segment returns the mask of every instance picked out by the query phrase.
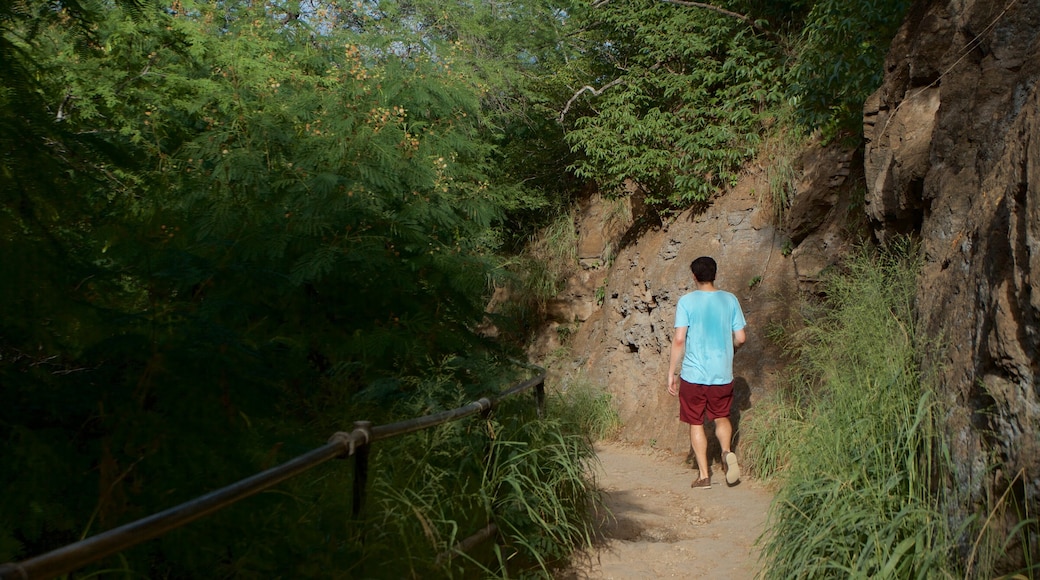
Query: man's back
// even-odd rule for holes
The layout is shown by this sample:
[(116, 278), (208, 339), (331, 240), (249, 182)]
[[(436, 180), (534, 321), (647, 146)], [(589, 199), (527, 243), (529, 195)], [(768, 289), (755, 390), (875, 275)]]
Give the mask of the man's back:
[(742, 329), (746, 324), (737, 298), (733, 294), (720, 290), (708, 291), (698, 290), (682, 296), (678, 302), (675, 327), (687, 326), (686, 345), (680, 376), (685, 380), (692, 383), (712, 385), (730, 383), (733, 379), (732, 363), (733, 359), (733, 332)]

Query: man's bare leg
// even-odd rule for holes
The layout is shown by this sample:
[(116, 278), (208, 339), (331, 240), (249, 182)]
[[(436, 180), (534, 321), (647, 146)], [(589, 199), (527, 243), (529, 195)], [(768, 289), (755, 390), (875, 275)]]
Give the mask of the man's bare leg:
[(707, 454), (707, 439), (703, 424), (699, 425), (690, 424), (690, 432), (691, 444), (694, 450), (699, 475), (698, 479), (709, 478)]
[(715, 419), (715, 431), (722, 450), (721, 459), (726, 476), (727, 484), (733, 485), (740, 480), (741, 473), (740, 468), (735, 455), (731, 455), (732, 433), (732, 425), (729, 417)]
[(732, 429), (732, 425), (728, 417), (715, 418), (715, 433), (719, 441), (724, 458), (726, 453), (731, 451)]

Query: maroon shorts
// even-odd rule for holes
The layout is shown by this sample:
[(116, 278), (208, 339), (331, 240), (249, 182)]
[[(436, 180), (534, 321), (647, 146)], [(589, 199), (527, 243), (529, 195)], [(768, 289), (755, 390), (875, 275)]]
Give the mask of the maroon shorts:
[(706, 410), (709, 420), (728, 417), (730, 413), (733, 395), (733, 382), (723, 385), (706, 385), (690, 383), (680, 378), (679, 398), (680, 404), (679, 418), (682, 422), (694, 425), (702, 425)]

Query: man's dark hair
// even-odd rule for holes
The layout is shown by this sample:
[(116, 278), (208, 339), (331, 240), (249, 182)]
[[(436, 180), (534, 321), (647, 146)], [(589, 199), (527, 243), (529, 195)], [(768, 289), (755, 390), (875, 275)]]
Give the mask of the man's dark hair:
[(716, 277), (717, 267), (715, 260), (710, 257), (703, 256), (694, 260), (690, 266), (691, 271), (698, 282), (714, 282)]

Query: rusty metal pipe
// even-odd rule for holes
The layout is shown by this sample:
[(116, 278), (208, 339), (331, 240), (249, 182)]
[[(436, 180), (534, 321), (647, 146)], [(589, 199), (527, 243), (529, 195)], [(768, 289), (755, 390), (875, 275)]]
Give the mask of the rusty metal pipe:
[(482, 398), (477, 401), (461, 407), (408, 420), (374, 427), (370, 430), (374, 441), (385, 439), (404, 434), (410, 433), (441, 424), (480, 412), (488, 411), (493, 407), (493, 403), (487, 398)]
[[(164, 534), (284, 481), (331, 459), (355, 455), (360, 448), (366, 448), (374, 441), (416, 431), (478, 413), (487, 413), (494, 407), (495, 401), (485, 397), (466, 406), (422, 417), (372, 428), (369, 422), (356, 422), (353, 432), (336, 432), (323, 446), (275, 467), (177, 506), (41, 555), (20, 562), (0, 564), (0, 580), (36, 580), (52, 578), (70, 572), (87, 564)], [(495, 400), (500, 400), (515, 393), (537, 387), (536, 397), (540, 417), (544, 396), (544, 382), (546, 375), (543, 369), (539, 375), (516, 385), (500, 394)], [(363, 502), (365, 481), (361, 480), (362, 489), (355, 489), (355, 514), (359, 511)]]
[(70, 572), (87, 564), (159, 536), (277, 484), (328, 460), (351, 453), (350, 441), (357, 435), (336, 433), (327, 444), (275, 467), (166, 510), (38, 556), (16, 563), (0, 565), (0, 580), (33, 580), (51, 578)]

